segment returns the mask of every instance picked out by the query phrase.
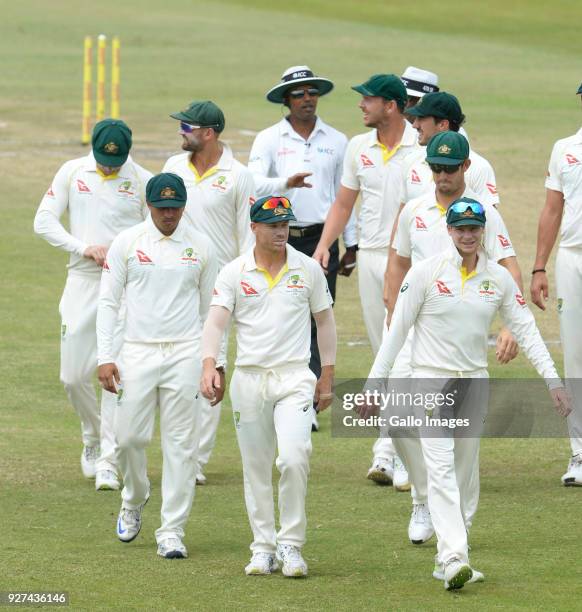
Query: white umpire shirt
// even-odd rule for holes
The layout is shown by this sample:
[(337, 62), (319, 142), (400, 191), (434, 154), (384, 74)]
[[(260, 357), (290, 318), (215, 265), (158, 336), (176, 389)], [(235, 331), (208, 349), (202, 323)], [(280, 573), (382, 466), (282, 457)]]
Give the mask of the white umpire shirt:
[[(330, 208), (334, 201), (339, 188), (347, 139), (345, 135), (327, 124), (317, 117), (315, 127), (307, 140), (296, 132), (285, 117), (278, 123), (260, 132), (256, 137), (250, 153), (248, 168), (253, 174), (258, 198), (269, 195), (284, 195), (290, 200), (299, 226), (325, 223)], [(286, 183), (288, 177), (300, 172), (309, 172), (313, 174), (306, 179), (313, 187), (288, 189)], [(356, 216), (353, 212), (343, 234), (345, 246), (357, 245)]]
[(462, 372), (469, 372), (487, 368), (488, 334), (492, 320), (498, 312), (528, 358), (542, 377), (557, 386), (558, 376), (554, 364), (535, 324), (535, 320), (510, 273), (502, 266), (491, 260), (480, 249), (476, 269), (467, 275), (462, 267), (462, 258), (452, 243), (447, 250), (412, 266), (405, 278), (398, 297), (388, 334), (384, 338), (370, 374), (369, 378), (384, 378), (388, 376), (396, 358), (406, 339), (410, 329), (414, 326), (411, 367)]
[(235, 159), (229, 146), (221, 142), (223, 152), (217, 164), (200, 176), (191, 161), (191, 153), (187, 152), (173, 156), (166, 161), (163, 171), (178, 174), (184, 181), (188, 196), (184, 217), (200, 232), (209, 237), (214, 246), (220, 268), (251, 247), (254, 243), (254, 236), (251, 231), (249, 212), (255, 197), (255, 189), (251, 173), (246, 167)]
[(345, 155), (341, 184), (348, 189), (360, 192), (361, 198), (360, 214), (358, 223), (360, 235), (359, 244), (360, 249), (388, 249), (393, 224), (401, 202), (402, 179), (405, 167), (405, 161), (419, 148), (416, 130), (405, 120), (405, 129), (400, 144), (390, 151), (378, 141), (376, 129), (353, 137), (348, 144)]
[[(84, 257), (85, 250), (92, 245), (109, 246), (115, 237), (123, 230), (142, 222), (149, 214), (145, 200), (146, 184), (153, 174), (128, 158), (115, 175), (105, 176), (98, 170), (94, 156), (90, 154), (84, 157), (68, 161), (59, 169), (40, 204), (34, 220), (34, 231), (50, 244), (71, 253), (68, 271), (97, 276), (101, 274), (101, 267), (92, 259)], [(59, 219), (68, 210), (70, 231), (66, 230)]]
[(253, 249), (233, 261), (223, 268), (218, 277), (212, 300), (212, 306), (223, 306), (231, 312), (237, 329), (237, 349), (236, 366), (265, 368), (269, 369), (294, 365), (308, 365), (310, 357), (310, 315), (330, 308), (333, 303), (323, 271), (316, 261), (286, 244), (287, 261), (276, 278), (272, 278), (267, 271), (257, 266)]
[(582, 128), (572, 136), (557, 141), (553, 148), (549, 164), (545, 187), (562, 193), (564, 197), (564, 212), (561, 224), (561, 234), (559, 246), (564, 247), (582, 247)]
[(114, 362), (113, 339), (118, 313), (125, 289), (126, 311), (125, 341), (145, 343), (171, 343), (200, 340), (203, 322), (207, 314), (218, 269), (215, 252), (208, 238), (182, 219), (172, 235), (166, 236), (157, 229), (149, 216), (146, 221), (119, 234), (110, 247), (102, 274), (97, 319), (98, 364)]
[[(491, 164), (483, 157), (470, 149), (469, 159), (472, 161), (465, 175), (465, 182), (472, 191), (477, 194), (477, 200), (482, 203), (486, 203), (492, 206), (498, 206), (500, 201), (497, 189), (495, 174)], [(401, 202), (406, 203), (411, 200), (434, 190), (433, 174), (426, 160), (426, 147), (422, 147), (418, 153), (412, 158), (404, 176), (401, 194)]]
[[(393, 243), (393, 247), (399, 256), (411, 259), (412, 265), (449, 248), (451, 240), (447, 230), (446, 219), (446, 209), (437, 202), (434, 189), (429, 193), (408, 202), (401, 211), (396, 232)], [(499, 212), (491, 205), (483, 203), (487, 221), (483, 237), (483, 246), (488, 257), (494, 261), (499, 261), (515, 255), (507, 229)], [(462, 195), (479, 201), (479, 197), (468, 188)]]

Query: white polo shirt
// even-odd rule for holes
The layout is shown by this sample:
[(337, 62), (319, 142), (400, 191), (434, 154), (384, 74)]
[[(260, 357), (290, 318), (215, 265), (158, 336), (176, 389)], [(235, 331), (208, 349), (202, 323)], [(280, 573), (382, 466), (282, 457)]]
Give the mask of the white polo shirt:
[[(413, 264), (426, 259), (449, 248), (452, 243), (447, 230), (446, 219), (446, 209), (437, 203), (433, 185), (433, 191), (408, 202), (401, 211), (394, 240), (393, 247), (401, 257), (410, 258)], [(486, 224), (483, 239), (483, 245), (488, 258), (496, 261), (515, 256), (515, 252), (512, 246), (507, 229), (499, 212), (492, 206), (485, 203)], [(467, 188), (462, 196), (478, 200), (477, 195)]]
[(582, 247), (582, 128), (572, 136), (559, 140), (554, 145), (549, 164), (545, 187), (562, 193), (564, 197), (564, 211), (561, 223), (559, 247)]
[(287, 262), (277, 277), (272, 279), (266, 271), (257, 267), (253, 248), (223, 268), (217, 279), (211, 306), (224, 306), (231, 312), (237, 329), (237, 349), (236, 366), (245, 367), (275, 368), (293, 365), (308, 365), (310, 358), (310, 315), (330, 308), (332, 303), (324, 273), (317, 262), (287, 244)]
[(191, 153), (187, 152), (170, 157), (164, 165), (163, 172), (177, 173), (184, 181), (188, 196), (185, 213), (186, 218), (196, 230), (208, 236), (214, 246), (220, 267), (231, 261), (241, 253), (251, 248), (254, 243), (254, 237), (250, 228), (250, 204), (254, 202), (255, 190), (252, 176), (246, 167), (235, 159), (229, 146), (221, 142), (223, 152), (218, 164), (200, 176), (191, 162)]
[(410, 329), (414, 327), (411, 364), (413, 368), (448, 370), (452, 372), (470, 372), (487, 367), (488, 334), (492, 320), (498, 312), (539, 374), (547, 380), (559, 379), (554, 364), (536, 326), (534, 318), (510, 273), (502, 266), (488, 259), (484, 252), (480, 251), (476, 270), (467, 276), (462, 269), (462, 258), (452, 243), (447, 250), (412, 266), (405, 278), (397, 300), (389, 331), (385, 336), (371, 371), (369, 378), (384, 378), (388, 376), (398, 354), (405, 342)]
[[(465, 181), (467, 185), (477, 196), (477, 201), (495, 206), (499, 205), (500, 201), (497, 189), (495, 174), (491, 164), (483, 157), (471, 149), (469, 157), (471, 164), (465, 175)], [(426, 160), (426, 147), (422, 147), (420, 151), (411, 160), (404, 177), (401, 196), (404, 203), (434, 191), (434, 184), (433, 175)]]
[[(142, 222), (149, 214), (145, 200), (146, 185), (152, 174), (129, 158), (116, 175), (105, 177), (98, 171), (94, 157), (91, 153), (84, 157), (68, 161), (59, 169), (38, 208), (34, 221), (34, 231), (52, 245), (71, 253), (68, 267), (70, 272), (98, 276), (102, 268), (92, 259), (83, 257), (84, 251), (91, 245), (109, 246), (115, 237), (123, 230)], [(70, 231), (66, 230), (59, 219), (68, 210)]]
[(355, 136), (350, 141), (346, 149), (341, 184), (348, 189), (360, 192), (361, 198), (360, 214), (358, 225), (360, 234), (358, 247), (366, 249), (383, 249), (388, 247), (393, 223), (398, 211), (401, 200), (400, 194), (405, 163), (408, 157), (418, 149), (417, 134), (408, 121), (406, 121), (401, 143), (393, 151), (388, 151), (378, 140), (376, 130)]
[[(330, 208), (334, 201), (339, 188), (347, 139), (345, 135), (327, 124), (318, 117), (314, 128), (307, 141), (294, 130), (290, 122), (285, 117), (278, 123), (260, 132), (256, 137), (250, 153), (248, 168), (252, 172), (258, 197), (270, 195), (284, 195), (291, 201), (294, 214), (300, 226), (325, 223)], [(313, 174), (307, 180), (313, 187), (307, 188), (287, 189), (286, 184), (288, 177), (300, 172), (309, 172)], [(343, 234), (345, 246), (357, 245), (356, 216), (353, 212)]]
[(166, 236), (157, 229), (149, 216), (146, 221), (121, 233), (113, 242), (108, 252), (102, 275), (97, 320), (98, 364), (114, 362), (113, 341), (114, 331), (122, 298), (125, 290), (126, 309), (125, 342), (170, 343), (200, 339), (203, 322), (207, 314), (218, 269), (217, 259), (209, 239), (182, 220), (172, 235)]

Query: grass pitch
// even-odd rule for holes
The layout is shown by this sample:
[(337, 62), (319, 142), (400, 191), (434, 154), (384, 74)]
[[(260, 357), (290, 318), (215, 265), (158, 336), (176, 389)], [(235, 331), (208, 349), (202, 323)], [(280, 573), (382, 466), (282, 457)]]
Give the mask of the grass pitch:
[[(364, 481), (373, 440), (331, 438), (328, 414), (322, 417), (323, 431), (315, 435), (308, 503), (309, 529), (305, 555), (311, 569), (307, 581), (287, 581), (279, 575), (251, 580), (243, 575), (250, 537), (243, 501), (240, 462), (228, 409), (223, 415), (217, 448), (208, 469), (209, 486), (198, 488), (186, 539), (190, 560), (170, 563), (156, 557), (153, 533), (159, 522), (160, 450), (156, 442), (150, 450), (150, 470), (155, 492), (144, 514), (144, 531), (133, 544), (121, 545), (113, 533), (120, 500), (116, 493), (96, 493), (79, 470), (79, 426), (58, 381), (58, 301), (64, 282), (66, 256), (32, 236), (32, 220), (37, 204), (61, 162), (85, 153), (80, 143), (82, 40), (85, 33), (122, 36), (122, 114), (135, 132), (134, 158), (155, 172), (179, 146), (175, 123), (167, 116), (194, 98), (213, 98), (224, 110), (228, 121), (225, 137), (244, 161), (254, 132), (280, 119), (281, 111), (262, 97), (288, 65), (305, 63), (336, 82), (336, 90), (320, 102), (321, 117), (350, 135), (363, 131), (356, 96), (348, 87), (379, 71), (401, 72), (409, 63), (439, 72), (442, 88), (460, 96), (472, 145), (495, 165), (502, 201), (501, 210), (512, 234), (526, 280), (533, 259), (537, 218), (544, 197), (543, 180), (552, 142), (579, 129), (580, 107), (573, 94), (580, 81), (577, 34), (582, 11), (577, 2), (490, 2), (485, 6), (447, 0), (395, 5), (377, 0), (356, 4), (346, 0), (284, 3), (257, 0), (210, 4), (188, 0), (102, 3), (26, 0), (2, 5), (3, 88), (0, 97), (0, 173), (4, 196), (0, 203), (3, 220), (0, 343), (1, 370), (0, 509), (4, 537), (0, 562), (0, 590), (67, 590), (74, 609), (276, 610), (281, 609), (576, 609), (575, 589), (579, 583), (580, 492), (559, 486), (569, 450), (566, 440), (485, 440), (482, 445), (482, 501), (471, 536), (473, 563), (487, 575), (487, 582), (450, 594), (430, 577), (434, 544), (413, 548), (406, 539), (410, 497)], [(337, 309), (340, 340), (338, 377), (365, 376), (372, 358), (363, 327), (355, 279), (340, 280)], [(545, 315), (535, 314), (546, 337), (558, 338), (554, 299)], [(513, 376), (533, 375), (522, 357), (506, 368), (492, 368), (492, 375)]]

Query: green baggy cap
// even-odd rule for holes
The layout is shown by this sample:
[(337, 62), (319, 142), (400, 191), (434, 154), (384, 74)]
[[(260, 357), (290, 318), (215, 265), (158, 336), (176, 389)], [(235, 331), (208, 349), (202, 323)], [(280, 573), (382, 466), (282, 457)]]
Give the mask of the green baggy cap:
[(157, 208), (180, 208), (186, 206), (187, 196), (187, 191), (183, 179), (179, 176), (173, 173), (161, 173), (152, 177), (148, 182), (146, 188), (146, 199), (147, 203)]
[(367, 81), (360, 85), (353, 86), (352, 89), (365, 96), (377, 96), (382, 97), (388, 100), (395, 100), (401, 107), (405, 106), (408, 98), (405, 86), (400, 78), (393, 74), (377, 74), (370, 77)]
[(103, 166), (116, 167), (122, 166), (127, 161), (132, 144), (132, 133), (130, 128), (122, 120), (116, 119), (104, 119), (96, 124), (93, 130), (92, 139), (92, 146), (93, 154), (97, 162)]
[(293, 214), (290, 201), (286, 197), (278, 196), (266, 196), (258, 199), (251, 207), (250, 212), (250, 218), (252, 222), (259, 223), (265, 223), (269, 224), (284, 221), (294, 221), (297, 219)]
[(466, 138), (457, 132), (449, 131), (445, 131), (436, 133), (427, 144), (426, 153), (426, 161), (431, 164), (458, 165), (462, 163), (469, 157), (470, 151), (469, 144)]
[(208, 127), (212, 128), (218, 133), (223, 132), (225, 125), (225, 118), (223, 112), (216, 104), (211, 101), (193, 101), (185, 110), (169, 115), (173, 118), (199, 127)]

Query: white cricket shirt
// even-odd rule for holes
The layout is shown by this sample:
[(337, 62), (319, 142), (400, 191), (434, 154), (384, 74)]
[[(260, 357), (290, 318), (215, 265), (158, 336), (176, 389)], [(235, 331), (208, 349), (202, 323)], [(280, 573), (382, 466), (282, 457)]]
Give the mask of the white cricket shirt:
[(237, 349), (236, 366), (274, 368), (292, 365), (307, 365), (310, 358), (311, 313), (316, 313), (330, 308), (332, 303), (324, 273), (317, 262), (287, 244), (287, 263), (274, 280), (267, 272), (257, 267), (253, 249), (226, 265), (218, 275), (211, 306), (224, 306), (231, 312), (237, 329)]
[(488, 259), (484, 252), (480, 251), (476, 270), (467, 276), (461, 275), (462, 258), (452, 243), (450, 248), (413, 266), (406, 276), (399, 294), (388, 333), (384, 338), (370, 374), (369, 378), (383, 378), (387, 377), (401, 348), (404, 344), (410, 329), (414, 327), (411, 362), (412, 368), (444, 369), (454, 372), (470, 372), (487, 367), (488, 334), (492, 320), (498, 312), (528, 358), (541, 376), (547, 379), (559, 379), (554, 364), (535, 324), (535, 320), (510, 273), (502, 266)]
[(341, 184), (348, 189), (360, 192), (361, 197), (360, 214), (358, 224), (360, 234), (359, 241), (359, 248), (377, 249), (388, 248), (393, 224), (401, 202), (402, 177), (406, 166), (405, 161), (419, 148), (416, 130), (405, 120), (405, 128), (401, 143), (389, 152), (378, 140), (376, 130), (355, 136), (350, 140), (345, 153)]
[[(500, 201), (497, 189), (495, 174), (491, 164), (483, 157), (471, 149), (469, 157), (471, 164), (465, 175), (466, 185), (477, 195), (476, 199), (481, 203), (493, 206), (499, 205)], [(426, 147), (422, 147), (415, 156), (411, 159), (404, 176), (401, 195), (403, 204), (427, 193), (433, 192), (435, 187), (432, 173), (426, 160)]]
[(577, 133), (572, 136), (557, 141), (553, 148), (549, 164), (545, 187), (552, 190), (561, 192), (564, 197), (564, 211), (561, 223), (559, 247), (582, 247), (582, 128)]
[[(317, 118), (315, 126), (307, 141), (296, 132), (289, 121), (285, 118), (278, 123), (260, 132), (256, 137), (250, 153), (248, 167), (253, 175), (258, 198), (269, 195), (284, 195), (290, 200), (298, 225), (324, 224), (339, 188), (347, 139), (345, 135)], [(285, 186), (288, 177), (300, 172), (309, 172), (313, 174), (306, 179), (313, 187), (289, 189)], [(343, 234), (346, 246), (357, 245), (356, 216), (353, 212)]]
[(256, 196), (252, 175), (246, 167), (235, 159), (229, 146), (221, 142), (223, 152), (220, 159), (216, 165), (200, 176), (191, 162), (191, 153), (187, 152), (170, 157), (164, 165), (163, 172), (177, 173), (184, 181), (188, 196), (185, 213), (186, 218), (196, 230), (208, 236), (214, 247), (220, 268), (251, 247), (254, 243), (254, 237), (250, 228), (250, 206)]
[[(83, 256), (84, 251), (91, 245), (109, 246), (115, 237), (123, 230), (142, 222), (149, 214), (145, 200), (146, 185), (152, 174), (129, 158), (117, 174), (111, 177), (104, 177), (98, 172), (94, 155), (90, 154), (84, 157), (68, 161), (59, 169), (39, 206), (34, 221), (34, 231), (52, 245), (71, 253), (68, 267), (70, 272), (94, 275), (101, 275), (101, 268), (94, 260)], [(68, 210), (70, 231), (66, 230), (59, 219)]]
[(108, 252), (102, 275), (97, 320), (98, 364), (114, 362), (113, 341), (114, 331), (122, 298), (125, 290), (126, 309), (125, 342), (166, 343), (200, 339), (203, 322), (207, 314), (218, 267), (214, 250), (208, 238), (195, 230), (182, 219), (172, 236), (166, 236), (157, 229), (149, 216), (145, 222), (122, 232), (113, 242)]
[[(446, 219), (446, 210), (437, 203), (433, 185), (433, 191), (410, 201), (403, 208), (399, 218), (394, 240), (393, 247), (401, 257), (411, 258), (412, 265), (449, 248), (452, 242), (447, 230)], [(492, 206), (485, 202), (484, 207), (487, 221), (483, 237), (483, 246), (488, 258), (496, 261), (515, 256), (515, 252), (512, 246), (507, 229), (499, 212)], [(467, 188), (462, 196), (478, 200), (477, 195)]]

